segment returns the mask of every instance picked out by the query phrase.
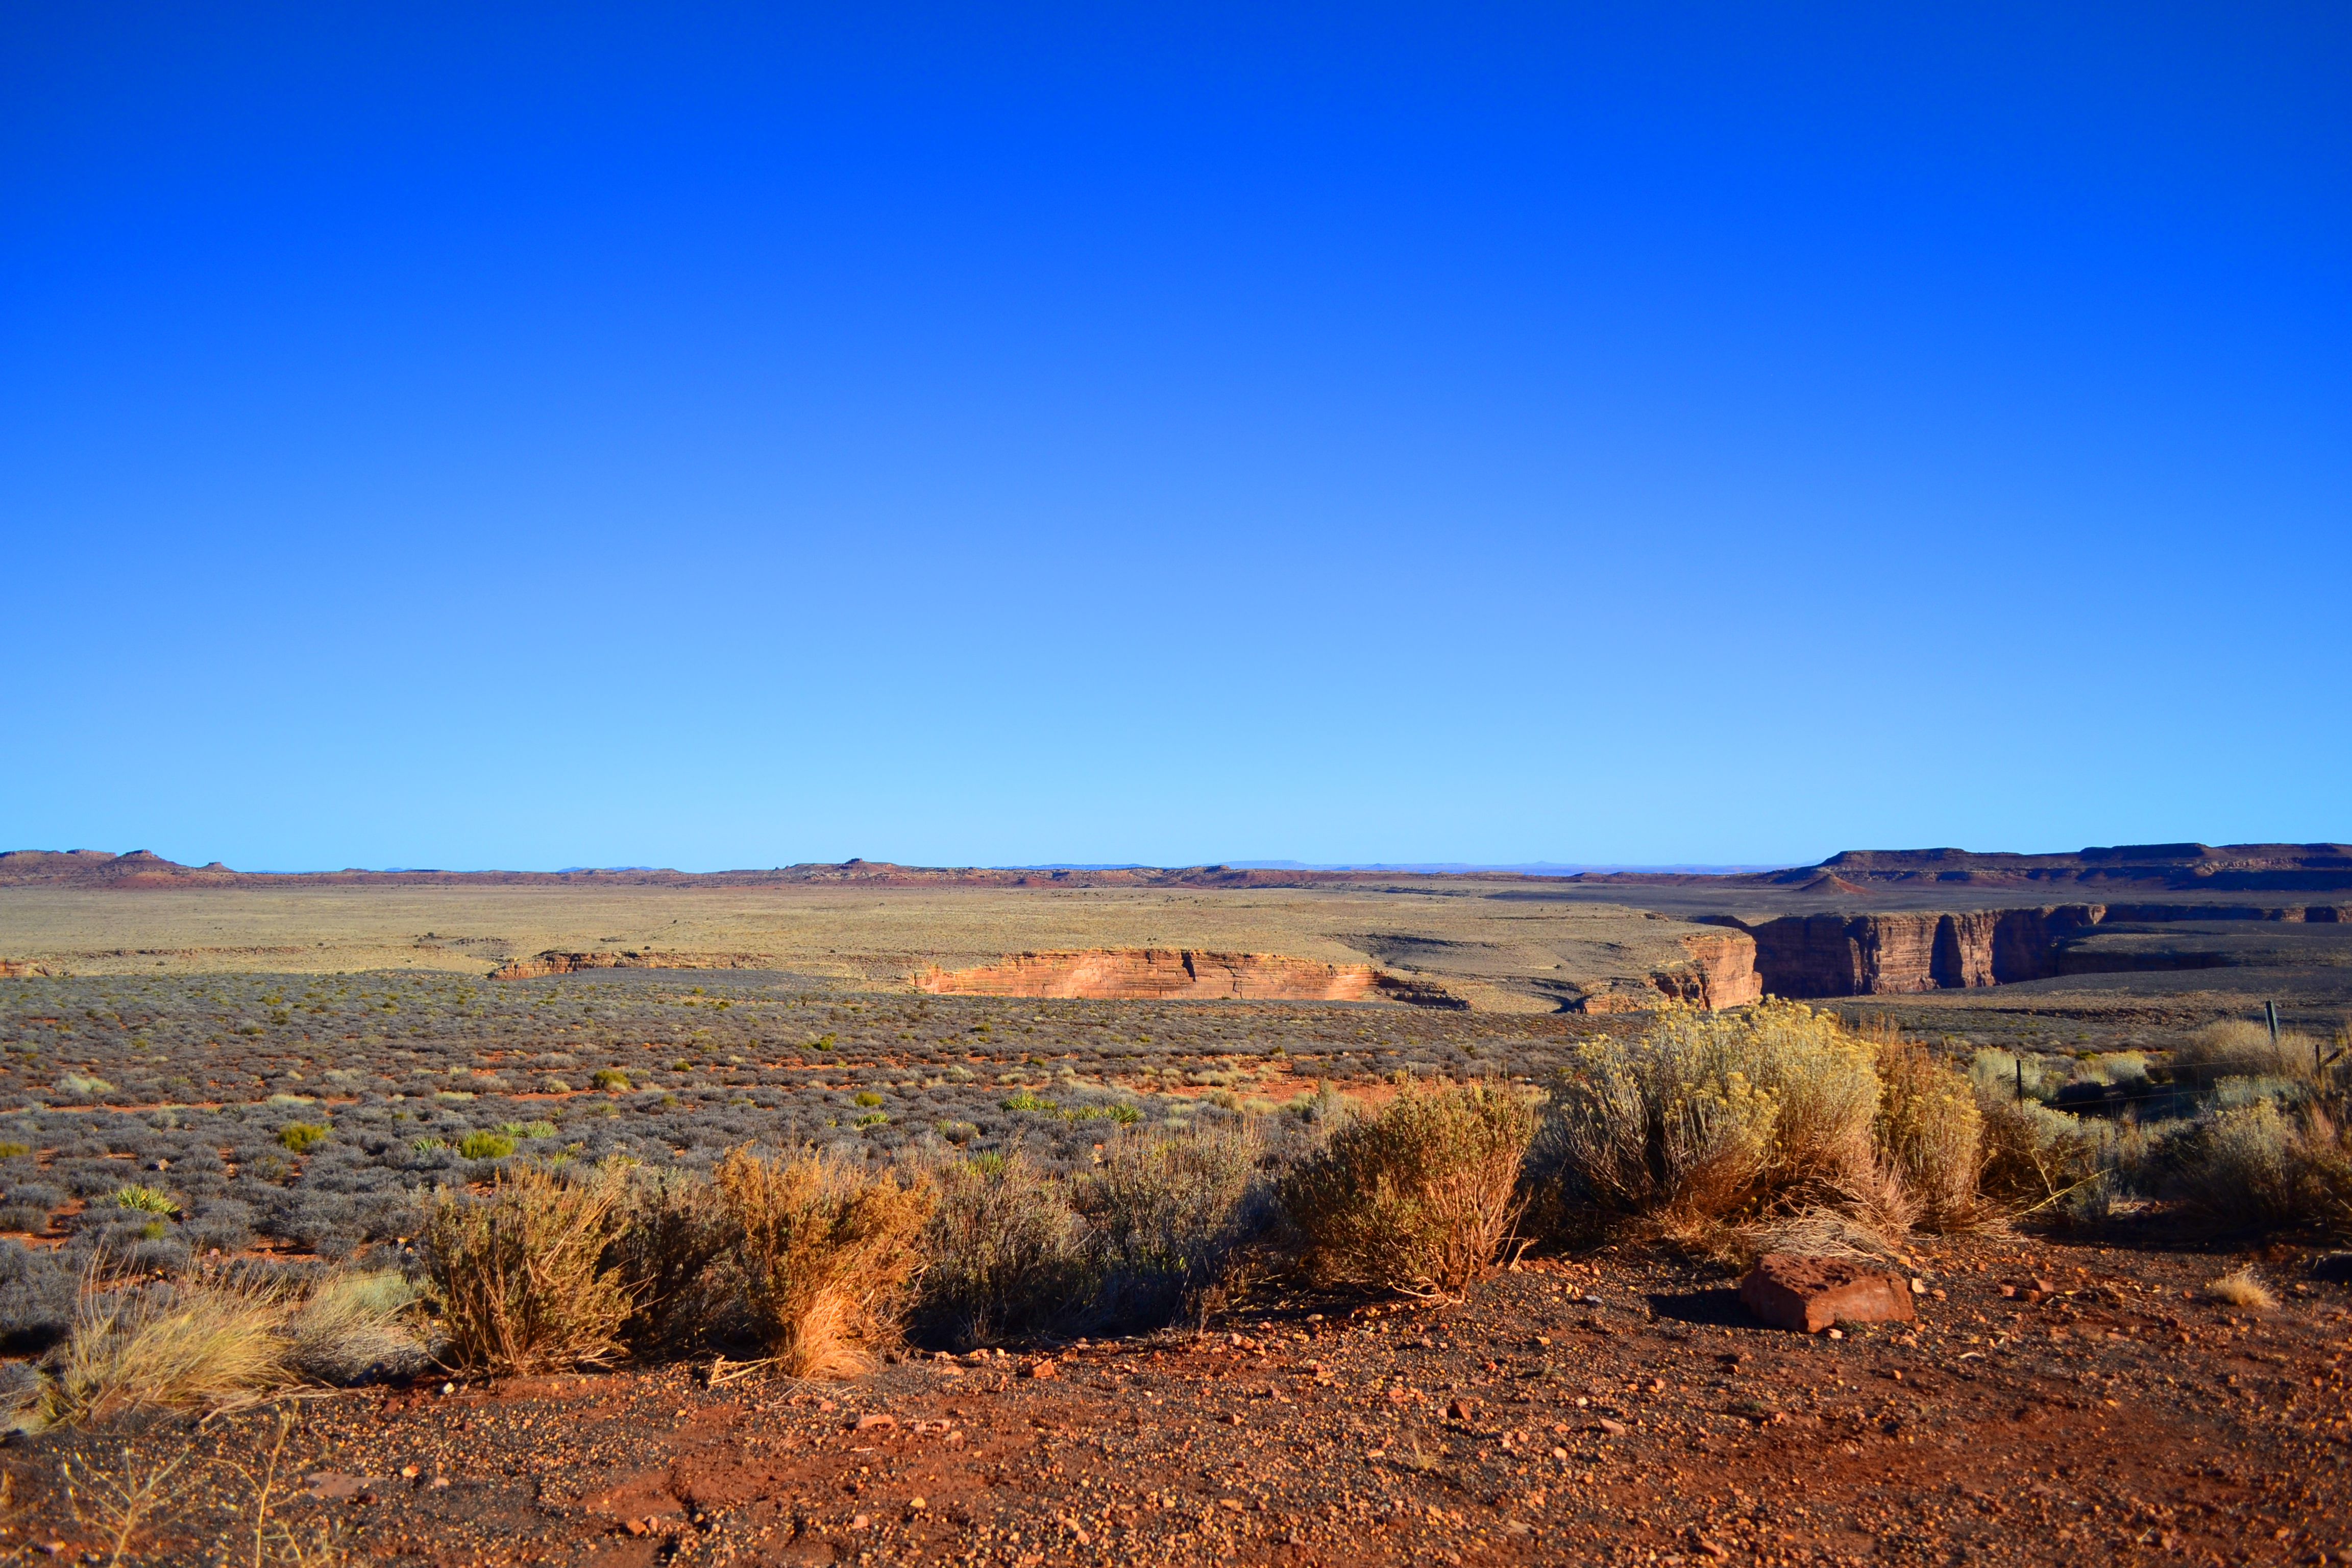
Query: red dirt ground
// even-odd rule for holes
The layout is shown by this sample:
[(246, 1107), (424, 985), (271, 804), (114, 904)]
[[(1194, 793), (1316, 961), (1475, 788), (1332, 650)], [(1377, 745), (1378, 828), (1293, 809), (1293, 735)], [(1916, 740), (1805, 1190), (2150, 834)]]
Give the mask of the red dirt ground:
[[(2352, 1413), (2346, 1405), (2352, 1295), (2340, 1284), (2285, 1288), (2280, 1309), (2254, 1313), (2206, 1302), (2200, 1289), (2238, 1258), (2034, 1240), (1943, 1242), (1910, 1259), (1930, 1287), (1918, 1324), (1810, 1338), (1754, 1324), (1720, 1276), (1633, 1248), (1523, 1265), (1452, 1307), (1308, 1303), (1194, 1332), (1060, 1348), (1045, 1378), (1032, 1357), (906, 1358), (854, 1384), (709, 1384), (709, 1366), (347, 1394), (306, 1405), (288, 1461), (309, 1490), (278, 1518), (309, 1529), (330, 1523), (352, 1561), (405, 1564), (901, 1563), (2352, 1563)], [(168, 1498), (124, 1562), (251, 1562), (252, 1490), (227, 1461), (255, 1462), (276, 1428), (265, 1412), (221, 1420), (18, 1440), (0, 1453), (12, 1502), (0, 1548), (35, 1561), (113, 1549), (89, 1509), (79, 1523), (58, 1479), (66, 1458), (138, 1474), (180, 1454)], [(2266, 1270), (2274, 1284), (2300, 1272), (2282, 1255)], [(2031, 1306), (2000, 1286), (2054, 1290)]]

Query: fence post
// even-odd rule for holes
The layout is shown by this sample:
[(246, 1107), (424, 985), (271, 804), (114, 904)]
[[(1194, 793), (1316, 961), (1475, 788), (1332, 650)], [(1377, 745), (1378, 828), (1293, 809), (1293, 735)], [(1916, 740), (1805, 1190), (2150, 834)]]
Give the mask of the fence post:
[(2023, 1098), (2022, 1079), (2022, 1058), (2021, 1053), (2015, 1057), (2015, 1101), (2021, 1105)]
[(2278, 1047), (2280, 1030), (2276, 1002), (2273, 1000), (2265, 1003), (2266, 1020), (2272, 1045), (2275, 1053)]

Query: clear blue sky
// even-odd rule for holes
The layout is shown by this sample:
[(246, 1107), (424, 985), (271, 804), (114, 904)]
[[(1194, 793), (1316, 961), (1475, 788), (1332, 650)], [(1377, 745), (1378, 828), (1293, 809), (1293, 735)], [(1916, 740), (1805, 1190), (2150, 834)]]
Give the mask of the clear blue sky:
[(2352, 837), (2352, 8), (2218, 5), (924, 9), (12, 5), (0, 12), (0, 847), (147, 848), (250, 868), (1138, 860), (1798, 861), (1847, 847)]

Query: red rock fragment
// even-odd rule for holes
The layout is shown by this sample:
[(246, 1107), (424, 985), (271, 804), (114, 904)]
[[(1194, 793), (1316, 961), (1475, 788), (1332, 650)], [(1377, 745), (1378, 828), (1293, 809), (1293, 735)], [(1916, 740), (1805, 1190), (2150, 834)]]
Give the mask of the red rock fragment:
[(1450, 1419), (1467, 1422), (1474, 1417), (1477, 1409), (1477, 1401), (1470, 1398), (1457, 1398), (1449, 1405), (1447, 1415)]
[(1740, 1283), (1741, 1302), (1752, 1313), (1769, 1324), (1809, 1333), (1821, 1332), (1839, 1322), (1915, 1321), (1910, 1290), (1898, 1276), (1848, 1260), (1774, 1254), (1765, 1256)]
[(897, 1424), (893, 1416), (883, 1414), (868, 1414), (858, 1416), (852, 1430), (861, 1433), (879, 1429), (894, 1428)]
[(1023, 1369), (1022, 1375), (1039, 1380), (1051, 1379), (1057, 1376), (1057, 1366), (1052, 1359), (1041, 1359), (1028, 1364)]

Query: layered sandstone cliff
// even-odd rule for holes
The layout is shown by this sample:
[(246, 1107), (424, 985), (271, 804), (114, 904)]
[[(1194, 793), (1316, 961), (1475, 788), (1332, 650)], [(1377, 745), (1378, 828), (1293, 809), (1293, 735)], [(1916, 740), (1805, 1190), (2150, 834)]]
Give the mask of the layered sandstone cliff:
[(1391, 999), (1428, 1005), (1460, 1006), (1460, 1002), (1433, 983), (1386, 975), (1369, 964), (1335, 964), (1282, 955), (1146, 948), (1023, 952), (987, 965), (957, 971), (926, 970), (913, 979), (917, 989), (936, 994), (1103, 999), (1172, 1000), (1235, 999), (1350, 1002)]
[(1691, 958), (1686, 965), (1671, 965), (1654, 972), (1650, 983), (1669, 1000), (1712, 1009), (1738, 1006), (1759, 1000), (1766, 989), (1756, 966), (1758, 942), (1742, 931), (1685, 933), (1679, 939)]
[[(1737, 927), (1755, 939), (1755, 964), (1763, 991), (1780, 996), (1820, 997), (1903, 994), (2018, 983), (2099, 971), (2123, 961), (2076, 950), (2077, 939), (2103, 926), (2218, 921), (2340, 922), (2352, 919), (2352, 909), (2342, 905), (2125, 904), (2078, 903), (1958, 912), (1917, 911), (1789, 916), (1750, 924), (1727, 916), (1700, 918), (1710, 923)], [(2135, 954), (2128, 967), (2145, 969), (2211, 967), (2222, 961), (2187, 951), (2168, 959), (2161, 951)]]
[(2100, 906), (2077, 904), (2029, 910), (1788, 916), (1750, 925), (1725, 919), (1753, 936), (1761, 989), (1777, 995), (1815, 997), (1900, 994), (1973, 987), (2044, 977), (2054, 972), (2053, 952), (2063, 935), (2099, 921)]

